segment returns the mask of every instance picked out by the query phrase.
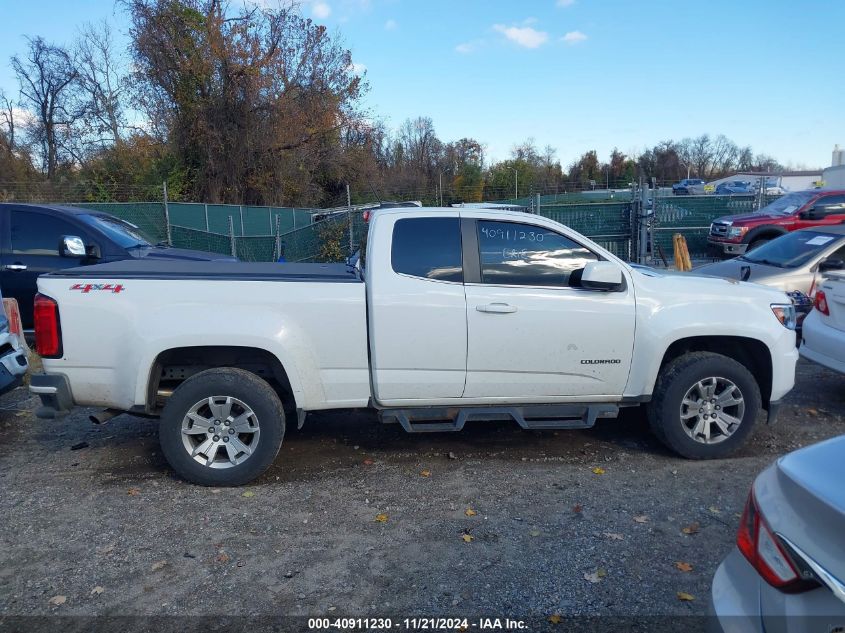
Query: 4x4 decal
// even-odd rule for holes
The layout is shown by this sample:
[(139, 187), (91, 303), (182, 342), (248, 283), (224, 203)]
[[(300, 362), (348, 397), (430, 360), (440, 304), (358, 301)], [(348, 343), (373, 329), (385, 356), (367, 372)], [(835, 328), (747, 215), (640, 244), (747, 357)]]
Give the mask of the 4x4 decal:
[(71, 286), (69, 290), (77, 290), (83, 293), (89, 293), (92, 291), (109, 291), (113, 293), (119, 293), (126, 289), (122, 284), (82, 284), (78, 283)]

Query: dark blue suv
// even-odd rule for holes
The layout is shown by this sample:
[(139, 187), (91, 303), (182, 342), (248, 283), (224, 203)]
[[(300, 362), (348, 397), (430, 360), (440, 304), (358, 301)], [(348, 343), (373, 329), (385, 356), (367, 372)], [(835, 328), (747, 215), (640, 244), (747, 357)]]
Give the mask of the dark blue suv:
[(33, 302), (37, 289), (37, 276), (54, 270), (135, 258), (146, 258), (184, 260), (236, 260), (232, 256), (169, 247), (165, 244), (153, 244), (132, 224), (107, 213), (81, 208), (46, 205), (0, 203), (0, 286), (4, 297), (17, 299), (24, 329), (31, 330), (33, 319)]

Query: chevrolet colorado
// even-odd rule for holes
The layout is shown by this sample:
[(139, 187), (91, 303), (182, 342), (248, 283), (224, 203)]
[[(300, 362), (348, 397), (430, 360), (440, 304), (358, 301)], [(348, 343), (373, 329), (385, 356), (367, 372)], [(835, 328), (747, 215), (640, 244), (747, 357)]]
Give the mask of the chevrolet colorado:
[(43, 399), (39, 417), (53, 418), (76, 405), (108, 407), (95, 421), (123, 412), (160, 417), (159, 436), (164, 455), (178, 475), (203, 485), (239, 485), (259, 476), (272, 462), (280, 449), (287, 419), (302, 425), (309, 411), (369, 407), (409, 431), (459, 431), (469, 419), (511, 419), (527, 429), (588, 428), (599, 418), (616, 417), (620, 408), (646, 403), (651, 426), (659, 439), (682, 456), (701, 459), (724, 456), (744, 443), (762, 407), (772, 420), (780, 400), (793, 386), (796, 359), (793, 305), (782, 291), (723, 279), (672, 275), (629, 265), (581, 235), (547, 218), (522, 213), (476, 209), (379, 209), (370, 217), (365, 267), (336, 264), (272, 264), (126, 261), (58, 271), (42, 276), (35, 304), (36, 342), (46, 373), (32, 377), (31, 390)]

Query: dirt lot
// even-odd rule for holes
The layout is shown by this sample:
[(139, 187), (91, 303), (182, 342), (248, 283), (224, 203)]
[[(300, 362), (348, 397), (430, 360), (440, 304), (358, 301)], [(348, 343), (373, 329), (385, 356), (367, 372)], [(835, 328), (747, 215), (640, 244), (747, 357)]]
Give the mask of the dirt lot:
[[(176, 480), (158, 451), (155, 421), (122, 416), (101, 427), (93, 426), (81, 412), (57, 422), (39, 421), (30, 412), (35, 403), (22, 389), (4, 397), (0, 425), (0, 495), (4, 517), (0, 540), (0, 615), (131, 615), (135, 614), (367, 616), (443, 615), (546, 618), (554, 614), (705, 614), (711, 577), (719, 561), (732, 547), (739, 516), (753, 477), (779, 454), (845, 431), (845, 377), (802, 362), (797, 386), (773, 429), (760, 423), (747, 448), (733, 459), (703, 463), (675, 459), (649, 436), (641, 413), (628, 410), (620, 420), (602, 421), (593, 431), (525, 432), (510, 424), (472, 423), (460, 434), (406, 435), (398, 427), (379, 424), (373, 415), (353, 413), (311, 416), (302, 431), (289, 433), (275, 466), (255, 484), (239, 489), (205, 489)], [(679, 601), (678, 592), (689, 593), (695, 600)], [(688, 563), (692, 571), (680, 571), (675, 563)]]

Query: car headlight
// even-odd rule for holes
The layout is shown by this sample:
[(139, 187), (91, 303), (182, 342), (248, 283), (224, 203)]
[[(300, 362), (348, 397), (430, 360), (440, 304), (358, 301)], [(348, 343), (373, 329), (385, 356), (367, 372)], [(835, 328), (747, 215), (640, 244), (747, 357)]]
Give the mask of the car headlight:
[(727, 234), (729, 238), (734, 238), (741, 237), (748, 231), (748, 227), (730, 227)]
[(772, 312), (781, 324), (788, 329), (792, 330), (796, 330), (796, 312), (794, 304), (790, 303), (791, 304), (771, 304)]

